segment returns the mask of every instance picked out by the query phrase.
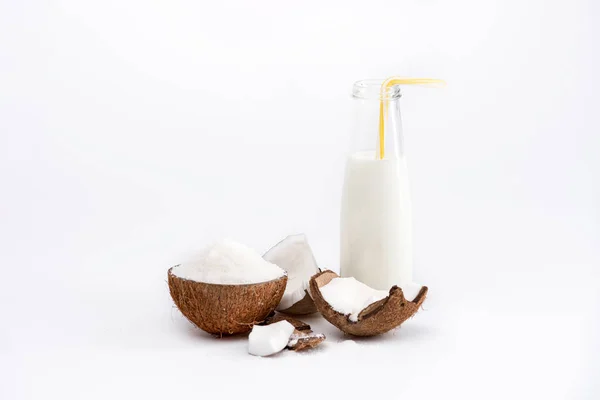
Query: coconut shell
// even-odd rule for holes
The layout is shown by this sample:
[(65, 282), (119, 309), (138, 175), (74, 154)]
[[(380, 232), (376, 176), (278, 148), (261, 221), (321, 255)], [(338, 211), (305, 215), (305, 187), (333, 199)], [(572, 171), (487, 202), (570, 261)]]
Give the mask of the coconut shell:
[(371, 304), (360, 312), (356, 322), (350, 320), (349, 315), (345, 315), (336, 311), (326, 302), (321, 293), (320, 288), (339, 276), (332, 271), (327, 270), (314, 275), (310, 281), (310, 291), (316, 307), (326, 320), (344, 332), (356, 336), (372, 336), (384, 333), (397, 327), (417, 312), (425, 299), (429, 289), (423, 286), (414, 301), (406, 301), (402, 289), (397, 286), (391, 288), (387, 297)]
[(177, 307), (188, 320), (201, 329), (209, 333), (222, 336), (249, 332), (254, 324), (262, 322), (278, 305), (284, 292), (287, 281), (287, 275), (270, 281), (253, 284), (230, 285), (203, 283), (185, 279), (172, 275), (172, 267), (168, 272), (168, 283), (171, 296)]
[(311, 314), (317, 312), (317, 309), (312, 299), (307, 291), (305, 291), (305, 296), (299, 301), (288, 308), (283, 310), (278, 310), (281, 312), (294, 315), (304, 315)]

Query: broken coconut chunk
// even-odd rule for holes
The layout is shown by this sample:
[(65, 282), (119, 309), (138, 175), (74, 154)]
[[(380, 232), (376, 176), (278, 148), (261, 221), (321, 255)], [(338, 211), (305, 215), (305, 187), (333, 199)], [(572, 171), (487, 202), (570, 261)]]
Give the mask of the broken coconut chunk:
[(306, 237), (304, 234), (297, 234), (288, 236), (268, 251), (263, 257), (267, 261), (276, 265), (288, 272), (288, 282), (283, 297), (276, 310), (290, 314), (310, 314), (317, 311), (314, 303), (307, 290), (309, 285), (310, 278), (320, 271), (318, 267)]
[(326, 339), (325, 334), (318, 334), (313, 332), (309, 324), (281, 313), (272, 313), (263, 323), (267, 325), (277, 323), (281, 321), (286, 321), (293, 325), (295, 329), (288, 342), (287, 348), (291, 350), (298, 351), (309, 348), (313, 348), (317, 346)]
[(283, 320), (272, 324), (263, 326), (259, 325), (254, 325), (249, 336), (249, 343), (248, 352), (253, 355), (262, 356), (268, 356), (279, 352), (286, 347), (295, 329), (293, 325), (286, 321)]
[(328, 270), (316, 274), (310, 281), (310, 291), (316, 306), (325, 319), (346, 333), (358, 336), (371, 336), (383, 333), (395, 328), (416, 313), (426, 297), (428, 291), (428, 287), (411, 284), (406, 287), (406, 297), (401, 287), (393, 286), (388, 293), (373, 289), (352, 278), (339, 278), (337, 274)]
[(324, 334), (317, 334), (310, 331), (303, 331), (295, 330), (291, 336), (287, 346), (287, 348), (291, 350), (298, 351), (303, 350), (309, 348), (313, 348), (317, 346), (326, 339)]

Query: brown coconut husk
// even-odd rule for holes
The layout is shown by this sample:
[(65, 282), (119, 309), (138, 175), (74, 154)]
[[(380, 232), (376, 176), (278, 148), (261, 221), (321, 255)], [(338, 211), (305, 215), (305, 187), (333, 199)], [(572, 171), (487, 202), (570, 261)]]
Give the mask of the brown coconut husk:
[(269, 316), (264, 322), (265, 326), (271, 324), (285, 320), (294, 326), (295, 329), (290, 339), (290, 344), (286, 347), (291, 350), (298, 351), (310, 348), (313, 348), (317, 346), (326, 339), (325, 334), (317, 334), (312, 331), (310, 325), (304, 322), (286, 315), (276, 312)]
[(172, 267), (168, 272), (168, 283), (171, 296), (177, 307), (187, 319), (199, 328), (209, 333), (222, 336), (249, 332), (254, 324), (262, 322), (278, 305), (284, 292), (287, 281), (287, 274), (275, 280), (255, 284), (229, 285), (203, 283), (185, 279), (172, 275)]
[(294, 315), (304, 315), (311, 314), (317, 312), (317, 308), (312, 299), (307, 291), (305, 291), (305, 296), (299, 301), (288, 308), (283, 310), (278, 310), (281, 312)]
[(391, 288), (387, 297), (368, 306), (360, 312), (356, 322), (350, 320), (348, 315), (337, 312), (325, 301), (319, 289), (338, 276), (334, 271), (327, 270), (314, 275), (310, 281), (310, 289), (312, 297), (319, 311), (325, 319), (344, 332), (356, 336), (372, 336), (384, 333), (399, 326), (417, 312), (425, 299), (429, 289), (423, 286), (417, 296), (412, 302), (405, 299), (402, 289), (397, 286)]

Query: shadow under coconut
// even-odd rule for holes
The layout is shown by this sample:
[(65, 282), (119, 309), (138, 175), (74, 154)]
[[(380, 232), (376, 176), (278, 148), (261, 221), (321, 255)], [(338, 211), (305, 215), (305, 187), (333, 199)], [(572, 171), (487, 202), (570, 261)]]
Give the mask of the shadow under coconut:
[(434, 334), (434, 330), (429, 327), (425, 325), (417, 324), (409, 324), (402, 325), (398, 328), (392, 331), (388, 332), (387, 336), (391, 335), (396, 337), (400, 340), (405, 341), (420, 341), (426, 339)]
[(345, 333), (326, 320), (319, 314), (314, 314), (307, 316), (302, 316), (302, 320), (310, 325), (315, 332), (324, 333), (327, 337), (326, 341), (335, 343), (350, 340), (360, 343), (368, 344), (369, 343), (380, 343), (399, 340), (408, 342), (415, 341), (419, 341), (431, 336), (433, 332), (429, 327), (409, 320), (400, 326), (388, 332), (379, 335), (371, 336), (356, 336)]
[(376, 336), (364, 337), (355, 336), (342, 333), (343, 340), (352, 340), (358, 343), (365, 344), (377, 344), (385, 342), (395, 341), (409, 343), (426, 339), (432, 335), (432, 330), (423, 325), (415, 324), (404, 324), (390, 331)]

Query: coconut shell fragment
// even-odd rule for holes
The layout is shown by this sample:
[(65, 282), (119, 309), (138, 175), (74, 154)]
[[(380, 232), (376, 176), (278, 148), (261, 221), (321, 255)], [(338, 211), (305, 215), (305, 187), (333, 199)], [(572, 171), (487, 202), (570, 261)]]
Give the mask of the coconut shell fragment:
[(325, 334), (314, 333), (311, 329), (310, 325), (304, 322), (278, 312), (276, 312), (268, 317), (263, 324), (267, 325), (279, 322), (284, 320), (293, 325), (295, 329), (289, 340), (287, 347), (289, 350), (299, 351), (310, 348), (313, 348), (317, 346), (326, 339)]
[(310, 331), (303, 331), (295, 330), (291, 337), (288, 343), (287, 348), (291, 350), (298, 351), (316, 347), (327, 338), (323, 334), (317, 334)]
[(320, 289), (339, 275), (327, 269), (315, 275), (310, 279), (310, 293), (318, 310), (326, 320), (344, 332), (356, 336), (372, 336), (384, 333), (397, 327), (417, 312), (425, 299), (429, 289), (423, 286), (413, 301), (407, 301), (401, 288), (395, 285), (391, 288), (387, 297), (371, 304), (362, 310), (359, 314), (356, 323), (350, 320), (349, 315), (345, 315), (333, 309), (331, 305), (323, 298)]
[(173, 274), (171, 268), (168, 272), (168, 283), (171, 296), (177, 307), (188, 320), (201, 329), (209, 333), (222, 336), (249, 332), (254, 324), (262, 322), (277, 307), (285, 290), (287, 279), (286, 275), (270, 281), (252, 284), (242, 284), (236, 285), (203, 283), (181, 278)]

